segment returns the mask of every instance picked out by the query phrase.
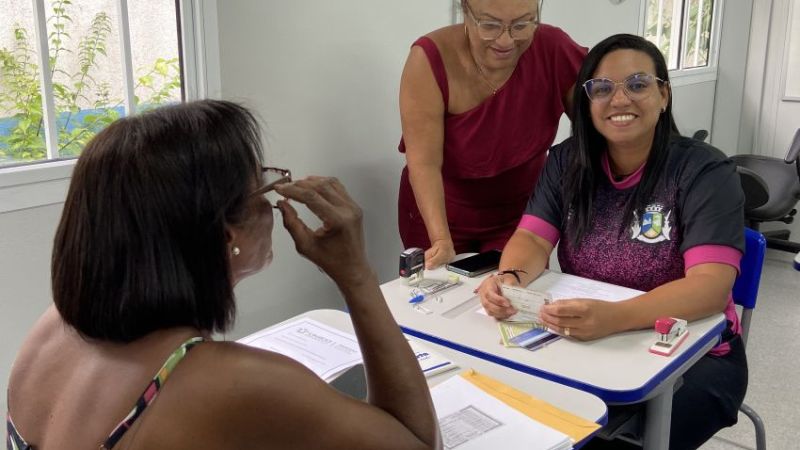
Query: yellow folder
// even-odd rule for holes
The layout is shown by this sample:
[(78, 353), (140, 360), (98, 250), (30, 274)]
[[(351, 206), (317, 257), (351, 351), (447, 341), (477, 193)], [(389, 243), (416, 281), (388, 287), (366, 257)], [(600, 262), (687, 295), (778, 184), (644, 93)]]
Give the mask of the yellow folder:
[(472, 369), (468, 369), (460, 375), (484, 391), (531, 418), (571, 437), (575, 442), (579, 442), (601, 427), (600, 425), (560, 409), (546, 402), (489, 377), (478, 373)]

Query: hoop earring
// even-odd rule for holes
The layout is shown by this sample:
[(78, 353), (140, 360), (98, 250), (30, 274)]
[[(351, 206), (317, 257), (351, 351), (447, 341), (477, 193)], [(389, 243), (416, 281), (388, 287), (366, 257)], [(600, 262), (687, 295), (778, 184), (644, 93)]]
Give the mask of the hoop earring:
[(236, 246), (234, 246), (233, 248), (232, 246), (231, 252), (233, 256), (237, 256), (241, 253), (240, 249)]

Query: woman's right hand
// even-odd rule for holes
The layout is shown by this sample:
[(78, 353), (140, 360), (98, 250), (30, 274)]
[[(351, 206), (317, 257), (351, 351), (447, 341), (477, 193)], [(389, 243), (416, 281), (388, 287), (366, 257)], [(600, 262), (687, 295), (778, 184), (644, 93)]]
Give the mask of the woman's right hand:
[(297, 251), (322, 269), (338, 283), (343, 283), (355, 281), (372, 272), (366, 257), (362, 225), (363, 213), (360, 207), (351, 199), (343, 185), (336, 178), (311, 176), (305, 179), (276, 186), (274, 190), (288, 199), (304, 204), (322, 221), (322, 226), (312, 231), (298, 216), (297, 212), (288, 200), (280, 200), (277, 205), (282, 213), (284, 225), (294, 240)]
[(490, 316), (500, 320), (507, 319), (518, 312), (511, 304), (502, 294), (501, 286), (502, 284), (502, 277), (498, 276), (491, 276), (483, 280), (478, 289), (479, 298), (483, 307)]
[(430, 270), (435, 269), (452, 261), (455, 257), (454, 243), (449, 239), (440, 239), (433, 242), (430, 248), (425, 251), (425, 269)]

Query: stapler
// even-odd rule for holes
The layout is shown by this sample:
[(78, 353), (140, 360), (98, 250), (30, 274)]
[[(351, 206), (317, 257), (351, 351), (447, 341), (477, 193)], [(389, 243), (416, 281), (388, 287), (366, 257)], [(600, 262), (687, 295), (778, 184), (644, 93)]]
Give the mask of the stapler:
[(657, 318), (654, 326), (657, 338), (656, 342), (649, 348), (649, 352), (664, 356), (670, 356), (685, 339), (688, 335), (687, 320), (668, 317)]

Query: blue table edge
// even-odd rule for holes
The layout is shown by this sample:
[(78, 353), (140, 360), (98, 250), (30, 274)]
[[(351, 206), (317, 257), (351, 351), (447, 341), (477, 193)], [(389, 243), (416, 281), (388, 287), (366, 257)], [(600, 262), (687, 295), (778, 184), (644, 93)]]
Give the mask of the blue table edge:
[(485, 360), (511, 368), (530, 375), (536, 376), (595, 395), (607, 403), (634, 403), (642, 400), (665, 379), (710, 341), (719, 339), (725, 325), (725, 320), (722, 320), (685, 351), (681, 353), (646, 383), (638, 388), (623, 391), (606, 389), (590, 384), (578, 381), (500, 357), (403, 326), (399, 326), (403, 332), (409, 335), (441, 345)]

